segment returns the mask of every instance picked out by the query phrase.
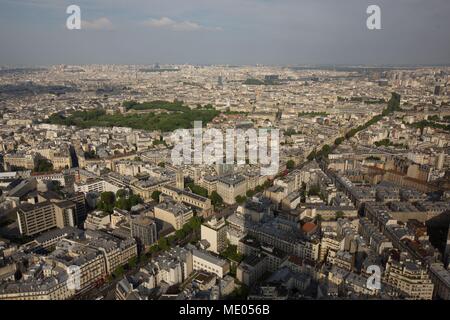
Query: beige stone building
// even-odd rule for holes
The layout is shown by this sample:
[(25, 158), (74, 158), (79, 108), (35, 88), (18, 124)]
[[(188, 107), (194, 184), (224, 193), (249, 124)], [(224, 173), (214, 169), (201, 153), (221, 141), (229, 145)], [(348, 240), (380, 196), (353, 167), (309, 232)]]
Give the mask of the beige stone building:
[(235, 199), (238, 196), (245, 196), (247, 189), (247, 184), (246, 180), (243, 176), (237, 175), (230, 175), (219, 178), (217, 182), (217, 192), (223, 199), (224, 203), (232, 205), (236, 202)]
[(186, 222), (187, 223), (193, 216), (193, 210), (187, 206), (179, 202), (176, 202), (165, 198), (165, 201), (161, 203), (154, 207), (154, 217), (158, 219), (162, 220), (172, 225), (175, 230), (180, 230)]
[(213, 218), (213, 219), (202, 224), (201, 229), (201, 240), (207, 240), (210, 246), (206, 250), (211, 251), (217, 254), (226, 249), (227, 231), (226, 225), (224, 219), (219, 219)]
[(202, 196), (180, 189), (167, 185), (161, 187), (160, 191), (162, 192), (163, 196), (166, 195), (171, 197), (175, 201), (184, 203), (188, 205), (196, 208), (199, 215), (206, 216), (211, 215), (212, 211), (212, 207), (211, 200)]
[(18, 168), (24, 168), (30, 170), (34, 170), (36, 163), (36, 158), (34, 155), (28, 154), (6, 154), (4, 157), (4, 168), (8, 171), (15, 167)]
[(390, 285), (396, 288), (405, 295), (408, 299), (425, 300), (431, 300), (433, 296), (433, 292), (434, 286), (430, 278), (425, 269), (417, 263), (407, 259), (403, 259), (400, 261), (396, 261), (390, 258), (386, 265), (384, 280)]

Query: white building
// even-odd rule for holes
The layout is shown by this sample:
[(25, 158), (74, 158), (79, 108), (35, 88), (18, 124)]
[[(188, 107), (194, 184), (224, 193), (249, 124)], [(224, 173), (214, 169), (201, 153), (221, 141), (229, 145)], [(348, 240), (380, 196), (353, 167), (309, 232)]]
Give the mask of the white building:
[(225, 260), (215, 256), (207, 252), (202, 250), (194, 249), (192, 253), (193, 259), (193, 270), (203, 270), (212, 273), (216, 274), (218, 277), (222, 278), (229, 272), (230, 268), (229, 263)]

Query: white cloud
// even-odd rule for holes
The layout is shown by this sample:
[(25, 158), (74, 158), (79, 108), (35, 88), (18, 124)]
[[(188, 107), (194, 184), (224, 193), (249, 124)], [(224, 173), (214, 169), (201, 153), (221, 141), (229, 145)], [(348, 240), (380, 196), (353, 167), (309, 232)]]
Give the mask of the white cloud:
[(112, 23), (109, 19), (105, 17), (104, 17), (99, 18), (94, 20), (88, 21), (83, 20), (81, 24), (81, 29), (96, 30), (105, 30), (109, 31), (114, 29), (114, 27)]
[(214, 30), (218, 31), (222, 29), (217, 27), (214, 28), (203, 26), (195, 22), (189, 21), (176, 21), (167, 17), (162, 17), (158, 19), (150, 19), (142, 23), (142, 25), (153, 28), (162, 28), (171, 30), (176, 31), (186, 31), (207, 30)]

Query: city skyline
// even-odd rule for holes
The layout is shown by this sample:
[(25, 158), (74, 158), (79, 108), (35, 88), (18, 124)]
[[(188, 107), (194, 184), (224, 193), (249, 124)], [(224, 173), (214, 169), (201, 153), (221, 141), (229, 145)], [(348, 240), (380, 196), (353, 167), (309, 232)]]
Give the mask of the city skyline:
[[(235, 0), (210, 2), (201, 0), (187, 1), (151, 1), (133, 0), (125, 5), (119, 1), (41, 1), (28, 0), (14, 1), (5, 0), (0, 2), (0, 37), (2, 44), (0, 55), (0, 65), (104, 64), (149, 64), (157, 62), (164, 64), (301, 65), (442, 65), (450, 63), (450, 43), (448, 39), (449, 22), (446, 14), (450, 9), (450, 2), (441, 0), (425, 1), (421, 0), (373, 1), (348, 0), (337, 3), (333, 1), (263, 1), (255, 0), (239, 1)], [(66, 9), (71, 3), (81, 7), (82, 30), (69, 30), (64, 27), (67, 18)], [(367, 15), (366, 10), (373, 3), (381, 8), (381, 30), (368, 30), (366, 26)]]

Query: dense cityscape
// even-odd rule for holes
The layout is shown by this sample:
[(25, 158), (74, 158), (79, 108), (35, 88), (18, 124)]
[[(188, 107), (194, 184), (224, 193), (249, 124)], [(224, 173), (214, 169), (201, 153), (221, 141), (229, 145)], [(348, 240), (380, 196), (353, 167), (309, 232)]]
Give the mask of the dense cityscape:
[[(380, 300), (450, 300), (450, 67), (435, 66), (385, 67), (356, 66), (174, 65), (156, 63), (147, 65), (57, 65), (36, 68), (0, 67), (0, 300)], [(203, 132), (213, 129), (224, 134), (228, 130), (279, 129), (278, 171), (271, 175), (261, 174), (262, 163), (245, 162), (175, 164), (173, 158), (176, 129), (187, 129), (195, 135), (193, 121), (203, 121)], [(233, 154), (240, 143), (233, 143)], [(251, 149), (249, 140), (243, 146)]]

